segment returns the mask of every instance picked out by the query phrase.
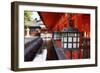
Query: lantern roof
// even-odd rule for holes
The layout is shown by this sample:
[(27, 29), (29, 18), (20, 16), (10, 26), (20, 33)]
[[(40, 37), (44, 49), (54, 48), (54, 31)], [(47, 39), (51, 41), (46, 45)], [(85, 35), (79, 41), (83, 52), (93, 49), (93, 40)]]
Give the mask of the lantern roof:
[(73, 20), (72, 19), (72, 14), (69, 14), (68, 22), (69, 20), (68, 25), (69, 25), (66, 29), (66, 26), (63, 30), (63, 32), (79, 32), (77, 28), (74, 27), (74, 25), (75, 25)]
[(64, 32), (79, 32), (77, 28), (74, 28), (69, 26), (68, 28), (64, 28), (63, 31)]

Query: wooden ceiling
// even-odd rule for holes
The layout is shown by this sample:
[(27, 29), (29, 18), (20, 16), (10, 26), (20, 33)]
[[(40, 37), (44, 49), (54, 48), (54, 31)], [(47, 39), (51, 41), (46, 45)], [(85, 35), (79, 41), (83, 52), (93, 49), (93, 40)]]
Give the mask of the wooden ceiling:
[[(68, 15), (70, 15), (66, 13), (62, 13), (48, 12), (38, 12), (40, 16), (41, 19), (46, 27), (47, 27), (48, 31), (52, 31), (50, 32), (55, 31), (61, 31), (66, 27), (67, 29), (69, 21), (68, 20)], [(89, 36), (90, 34), (90, 14), (81, 14), (75, 13), (74, 15), (73, 13), (73, 18), (72, 18), (74, 21), (74, 25), (77, 29), (78, 27), (79, 32), (80, 31), (86, 32)]]

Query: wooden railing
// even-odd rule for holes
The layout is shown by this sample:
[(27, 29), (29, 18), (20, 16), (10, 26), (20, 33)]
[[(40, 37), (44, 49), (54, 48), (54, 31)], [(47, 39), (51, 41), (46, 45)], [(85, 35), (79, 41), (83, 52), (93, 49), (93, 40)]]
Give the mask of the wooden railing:
[(25, 44), (24, 53), (24, 61), (32, 61), (34, 58), (36, 54), (42, 45), (42, 41), (43, 43), (42, 38), (38, 37), (39, 38), (36, 38), (33, 40)]
[(60, 48), (59, 49), (54, 41), (53, 39), (52, 41), (54, 48), (56, 54), (58, 58), (58, 60), (62, 60), (66, 59), (65, 55), (64, 54), (64, 50)]

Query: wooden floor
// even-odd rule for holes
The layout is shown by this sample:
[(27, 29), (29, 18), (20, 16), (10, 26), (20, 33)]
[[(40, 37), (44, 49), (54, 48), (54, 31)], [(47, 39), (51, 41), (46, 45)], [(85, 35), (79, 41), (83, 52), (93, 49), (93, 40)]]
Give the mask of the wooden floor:
[(52, 41), (50, 40), (46, 40), (48, 41), (43, 41), (42, 45), (36, 55), (34, 59), (32, 60), (35, 61), (40, 61), (53, 60), (57, 60), (58, 59), (55, 52)]

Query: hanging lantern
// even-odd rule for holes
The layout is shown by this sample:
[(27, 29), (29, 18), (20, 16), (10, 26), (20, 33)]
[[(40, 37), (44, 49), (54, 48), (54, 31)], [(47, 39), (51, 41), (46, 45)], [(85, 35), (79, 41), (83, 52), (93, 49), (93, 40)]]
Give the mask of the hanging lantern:
[[(81, 47), (82, 43), (82, 31), (81, 33), (78, 29), (74, 27), (74, 24), (72, 19), (72, 15), (70, 13), (69, 15), (69, 19), (68, 17), (69, 25), (68, 27), (63, 29), (61, 39), (62, 44), (62, 48), (66, 49), (64, 50), (68, 50), (71, 52), (71, 56), (72, 55), (72, 51), (79, 50), (77, 51), (81, 50), (82, 46)], [(72, 56), (70, 57), (72, 58)]]
[(74, 32), (76, 31), (73, 32), (65, 31), (63, 32), (62, 33), (62, 39), (61, 37), (62, 43), (62, 47), (66, 49), (73, 49), (80, 48), (80, 37), (81, 33), (79, 32)]

